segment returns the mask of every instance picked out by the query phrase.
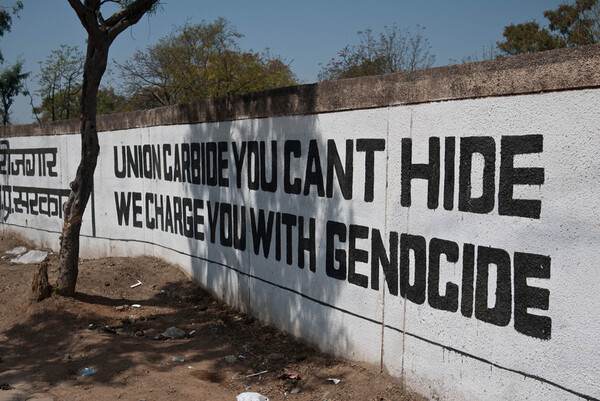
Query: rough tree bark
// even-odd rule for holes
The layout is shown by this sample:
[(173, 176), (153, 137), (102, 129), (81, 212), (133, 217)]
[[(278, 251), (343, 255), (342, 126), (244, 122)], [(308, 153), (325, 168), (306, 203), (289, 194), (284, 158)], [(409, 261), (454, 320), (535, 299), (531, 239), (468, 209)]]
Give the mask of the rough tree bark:
[(98, 89), (107, 64), (109, 48), (114, 39), (128, 27), (137, 23), (142, 16), (157, 4), (160, 0), (110, 1), (124, 5), (122, 9), (114, 13), (111, 17), (104, 19), (100, 11), (101, 6), (108, 1), (106, 0), (68, 0), (88, 34), (87, 52), (84, 68), (80, 108), (81, 160), (74, 179), (70, 184), (71, 192), (64, 206), (63, 228), (61, 238), (60, 259), (58, 271), (57, 292), (62, 295), (74, 296), (78, 272), (79, 246), (79, 237), (83, 215), (93, 187), (93, 177), (100, 148), (98, 140), (96, 120)]

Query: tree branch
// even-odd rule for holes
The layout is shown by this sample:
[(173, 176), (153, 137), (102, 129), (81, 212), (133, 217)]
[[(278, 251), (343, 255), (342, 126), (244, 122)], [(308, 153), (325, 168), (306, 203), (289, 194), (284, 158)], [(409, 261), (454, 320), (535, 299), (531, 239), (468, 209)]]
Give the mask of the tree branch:
[(79, 0), (67, 0), (76, 13), (82, 24), (88, 33), (89, 38), (95, 40), (98, 36), (100, 34), (100, 30), (96, 20), (95, 11), (90, 5), (97, 5), (96, 1), (85, 0), (85, 5)]

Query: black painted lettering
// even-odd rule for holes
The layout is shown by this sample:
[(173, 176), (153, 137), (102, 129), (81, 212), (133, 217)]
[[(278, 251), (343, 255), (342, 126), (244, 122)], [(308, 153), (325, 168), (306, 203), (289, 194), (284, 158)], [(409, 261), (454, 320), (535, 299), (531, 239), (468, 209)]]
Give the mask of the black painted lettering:
[[(346, 226), (342, 223), (331, 221), (327, 221), (326, 226), (326, 272), (327, 276), (340, 280), (345, 280), (347, 272), (346, 251), (342, 249), (335, 249), (335, 237), (337, 237), (340, 242), (346, 242), (347, 231)], [(337, 269), (334, 262), (334, 261), (337, 261)]]
[(474, 275), (475, 253), (475, 246), (472, 244), (464, 244), (463, 249), (463, 258), (462, 256), (463, 264), (462, 278), (461, 293), (461, 314), (466, 317), (470, 318), (473, 314)]
[(247, 163), (247, 170), (248, 188), (252, 190), (258, 190), (260, 183), (259, 147), (257, 141), (250, 141), (247, 146), (248, 150)]
[(193, 206), (193, 202), (191, 198), (186, 197), (182, 199), (182, 206), (184, 226), (183, 227), (183, 235), (188, 238), (194, 238), (194, 223)]
[(412, 179), (424, 179), (428, 181), (428, 186), (427, 205), (429, 209), (436, 209), (439, 204), (440, 159), (440, 142), (438, 137), (429, 137), (429, 164), (412, 164), (412, 138), (402, 138), (401, 183), (401, 205), (407, 207), (411, 207), (411, 188)]
[(390, 294), (397, 296), (398, 292), (398, 232), (389, 232), (389, 258), (384, 245), (380, 231), (376, 229), (372, 229), (371, 252), (371, 288), (374, 290), (379, 290), (379, 265), (383, 269), (385, 280), (387, 283)]
[(206, 142), (206, 157), (205, 161), (206, 179), (206, 185), (211, 186), (218, 186), (218, 178), (217, 143), (213, 142)]
[(291, 181), (292, 174), (291, 169), (291, 157), (298, 158), (301, 156), (301, 142), (297, 140), (289, 140), (284, 142), (284, 189), (285, 193), (292, 194), (301, 194), (301, 178), (295, 178)]
[(233, 209), (234, 233), (233, 245), (235, 249), (242, 250), (242, 251), (246, 250), (246, 209), (244, 205), (240, 207), (236, 205)]
[(368, 288), (368, 277), (362, 274), (356, 273), (356, 262), (368, 263), (368, 251), (356, 247), (356, 239), (368, 239), (369, 230), (368, 227), (359, 225), (350, 225), (349, 230), (349, 239), (348, 262), (348, 282), (355, 285), (365, 288)]
[[(490, 137), (463, 137), (460, 142), (459, 183), (459, 211), (483, 214), (491, 212), (494, 208), (495, 200), (495, 168), (496, 152), (494, 139)], [(472, 168), (473, 156), (476, 152), (484, 157), (484, 164), (482, 182), (482, 195), (477, 198), (472, 198)]]
[(130, 146), (127, 146), (127, 177), (131, 177), (132, 175), (136, 178), (139, 178), (139, 164), (140, 162), (138, 157), (138, 153), (135, 148), (138, 146), (134, 146), (133, 153)]
[(169, 144), (163, 144), (163, 153), (164, 173), (165, 181), (172, 181), (173, 179), (173, 170), (171, 166), (168, 164), (167, 153), (170, 157), (172, 153), (171, 150), (171, 145)]
[[(477, 272), (475, 294), (475, 317), (479, 320), (499, 326), (506, 326), (510, 323), (512, 312), (511, 266), (510, 255), (504, 250), (496, 248), (479, 246), (477, 249)], [(488, 306), (488, 286), (490, 265), (494, 264), (497, 272), (496, 279), (495, 304), (492, 308)]]
[(550, 293), (548, 289), (530, 286), (527, 283), (527, 278), (550, 279), (551, 259), (547, 256), (517, 252), (514, 256), (514, 326), (517, 331), (526, 335), (546, 340), (551, 339), (551, 317), (536, 315), (528, 313), (528, 308), (533, 308), (543, 310), (548, 310)]
[(331, 139), (327, 141), (327, 167), (326, 190), (326, 195), (329, 199), (333, 197), (333, 191), (334, 171), (337, 178), (338, 185), (343, 198), (347, 200), (352, 199), (353, 187), (353, 140), (346, 140), (345, 168), (343, 166), (334, 140)]
[(146, 222), (146, 227), (151, 230), (155, 229), (156, 225), (156, 221), (155, 218), (150, 215), (151, 206), (154, 202), (154, 194), (148, 192), (148, 193), (145, 194), (145, 200)]
[(286, 252), (286, 263), (291, 266), (293, 262), (293, 242), (292, 227), (296, 226), (297, 218), (294, 214), (283, 213), (281, 218), (282, 224), (286, 226), (285, 232)]
[(187, 143), (181, 143), (181, 150), (182, 174), (181, 181), (183, 182), (192, 183), (191, 172), (191, 164), (190, 145)]
[(123, 225), (123, 221), (126, 226), (129, 225), (129, 221), (131, 200), (131, 192), (127, 192), (126, 197), (124, 192), (114, 192), (115, 201), (117, 216), (117, 221), (120, 227)]
[(309, 268), (312, 272), (316, 272), (316, 233), (315, 218), (309, 218), (308, 236), (304, 234), (304, 218), (300, 215), (298, 218), (298, 267), (303, 269), (305, 264), (304, 262), (305, 252), (309, 252)]
[(262, 243), (264, 257), (267, 258), (270, 252), (271, 243), (273, 231), (274, 212), (269, 211), (267, 221), (265, 218), (265, 211), (261, 209), (258, 210), (258, 215), (255, 214), (255, 209), (250, 207), (251, 226), (253, 241), (253, 248), (256, 255), (259, 255), (261, 243)]
[(321, 165), (319, 151), (317, 141), (313, 139), (309, 143), (309, 149), (307, 158), (307, 162), (304, 186), (304, 195), (309, 195), (312, 185), (316, 186), (318, 196), (322, 198), (325, 194), (323, 175)]
[(514, 185), (542, 185), (544, 182), (544, 169), (531, 167), (525, 168), (514, 168), (514, 155), (540, 153), (543, 151), (543, 135), (526, 135), (524, 136), (503, 136), (501, 140), (501, 156), (499, 186), (498, 203), (498, 214), (505, 215), (534, 218), (539, 220), (541, 211), (541, 200), (523, 199), (513, 199), (513, 193)]
[(374, 199), (374, 176), (375, 156), (374, 152), (383, 151), (385, 150), (385, 139), (358, 139), (356, 145), (356, 150), (359, 152), (365, 152), (365, 179), (364, 202), (372, 202)]
[(190, 143), (191, 165), (191, 179), (193, 184), (201, 184), (201, 157), (200, 144), (196, 142)]
[(173, 227), (174, 227), (173, 222), (173, 218), (171, 200), (168, 194), (165, 198), (165, 227), (164, 232), (169, 231), (172, 233), (174, 232)]
[(236, 170), (236, 180), (237, 188), (240, 189), (242, 184), (242, 171), (246, 149), (246, 142), (241, 142), (241, 147), (238, 151), (238, 146), (236, 142), (232, 142), (233, 153), (235, 166)]
[(126, 153), (125, 146), (121, 146), (121, 152), (122, 156), (121, 160), (122, 164), (122, 169), (119, 168), (118, 155), (118, 147), (114, 145), (113, 149), (114, 157), (114, 172), (116, 177), (119, 178), (125, 178), (126, 176)]
[(171, 199), (173, 199), (174, 223), (174, 228), (175, 234), (179, 234), (183, 235), (183, 214), (182, 209), (181, 198), (176, 196)]
[(454, 312), (458, 311), (458, 298), (459, 288), (455, 283), (447, 282), (445, 289), (445, 295), (441, 295), (439, 290), (440, 280), (440, 258), (442, 254), (446, 255), (446, 260), (451, 263), (457, 263), (459, 256), (459, 246), (454, 242), (436, 238), (432, 238), (429, 245), (429, 250), (428, 291), (428, 301), (430, 306), (436, 309)]
[(204, 225), (204, 216), (201, 211), (204, 209), (204, 201), (200, 199), (194, 199), (193, 203), (194, 213), (194, 239), (204, 241), (205, 236), (203, 230), (199, 227)]
[[(424, 237), (408, 234), (401, 234), (400, 245), (400, 293), (401, 297), (405, 298), (417, 304), (423, 304), (426, 297), (426, 266), (427, 262), (426, 257), (426, 242)], [(409, 284), (410, 272), (410, 259), (411, 250), (414, 256), (414, 273), (415, 281), (413, 285)]]
[(215, 243), (216, 239), (216, 232), (217, 224), (219, 209), (219, 202), (212, 202), (208, 201), (207, 203), (209, 224), (210, 240), (211, 243)]
[(218, 179), (220, 187), (229, 187), (228, 168), (229, 160), (226, 156), (228, 153), (228, 142), (218, 142)]
[(227, 247), (231, 247), (233, 244), (233, 233), (232, 210), (232, 205), (228, 203), (221, 203), (219, 208), (220, 210), (219, 221), (220, 219), (220, 245)]
[(445, 137), (444, 170), (444, 196), (443, 205), (445, 210), (453, 210), (454, 206), (455, 178), (455, 137)]
[(271, 169), (270, 167), (271, 174), (271, 178), (269, 182), (267, 179), (266, 145), (264, 141), (260, 141), (260, 160), (261, 182), (261, 190), (269, 192), (275, 192), (277, 189), (277, 141), (271, 141)]
[(174, 151), (174, 156), (173, 181), (180, 182), (182, 182), (182, 171), (180, 155), (179, 146), (178, 144), (175, 144)]

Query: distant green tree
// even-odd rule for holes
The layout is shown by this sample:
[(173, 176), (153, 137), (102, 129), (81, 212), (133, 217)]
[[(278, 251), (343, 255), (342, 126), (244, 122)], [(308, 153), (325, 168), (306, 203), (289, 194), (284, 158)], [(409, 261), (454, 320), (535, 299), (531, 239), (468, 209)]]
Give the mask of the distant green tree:
[(2, 124), (5, 126), (9, 125), (10, 121), (10, 107), (11, 107), (15, 97), (21, 93), (24, 87), (24, 81), (30, 74), (23, 72), (23, 63), (19, 61), (11, 67), (4, 69), (0, 74), (0, 114), (2, 118)]
[(574, 46), (592, 44), (600, 42), (600, 9), (599, 0), (577, 0), (571, 4), (562, 4), (555, 10), (546, 10), (543, 15), (548, 19), (549, 23), (548, 29), (541, 27), (539, 23), (533, 21), (517, 24), (512, 24), (505, 27), (503, 35), (505, 40), (497, 44), (498, 48), (505, 54), (512, 55), (536, 52)]
[(435, 60), (435, 56), (430, 54), (430, 45), (423, 33), (426, 28), (418, 26), (415, 34), (407, 30), (402, 30), (394, 24), (390, 27), (385, 26), (383, 31), (376, 37), (371, 29), (358, 32), (358, 43), (354, 45), (348, 45), (338, 53), (337, 57), (332, 58), (327, 64), (323, 66), (319, 74), (319, 80), (326, 81), (363, 76), (387, 74), (402, 71), (410, 71), (418, 69), (431, 67)]
[(72, 47), (65, 45), (61, 45), (59, 49), (53, 50), (43, 63), (40, 62), (40, 73), (38, 79), (39, 88), (36, 92), (41, 98), (43, 103), (38, 107), (34, 108), (34, 114), (39, 115), (39, 121), (51, 121), (67, 119), (77, 116), (79, 109), (79, 94), (81, 91), (81, 83), (83, 72), (84, 56), (77, 46)]
[[(6, 127), (10, 122), (10, 109), (15, 97), (22, 93), (25, 81), (29, 74), (23, 71), (23, 61), (17, 61), (13, 66), (5, 68), (0, 72), (0, 114), (2, 118), (2, 124)], [(17, 1), (12, 7), (8, 7), (0, 6), (0, 37), (11, 30), (12, 24), (12, 16), (16, 15), (18, 11), (22, 9), (23, 5), (21, 1)], [(5, 62), (2, 54), (0, 51), (0, 63)]]
[[(18, 13), (23, 7), (22, 1), (16, 1), (11, 7), (5, 6), (0, 6), (0, 37), (2, 37), (6, 32), (10, 32), (12, 25), (12, 17)], [(2, 53), (0, 51), (0, 62), (1, 64), (4, 60)]]
[(289, 66), (278, 56), (273, 56), (267, 52), (261, 53), (241, 50), (237, 41), (244, 36), (236, 31), (226, 19), (219, 18), (213, 22), (204, 21), (198, 24), (186, 24), (175, 29), (171, 34), (145, 50), (137, 50), (132, 58), (119, 66), (128, 93), (133, 94), (134, 107), (145, 108), (177, 104), (207, 98), (245, 93), (297, 84), (296, 79)]

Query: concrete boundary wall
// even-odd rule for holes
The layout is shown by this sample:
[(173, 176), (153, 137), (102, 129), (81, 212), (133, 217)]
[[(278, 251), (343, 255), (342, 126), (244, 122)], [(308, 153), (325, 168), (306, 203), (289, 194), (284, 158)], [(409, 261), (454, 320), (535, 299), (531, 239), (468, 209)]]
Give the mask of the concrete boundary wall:
[[(98, 124), (101, 149), (93, 194), (82, 226), (82, 257), (153, 254), (176, 264), (220, 298), (330, 352), (383, 367), (413, 389), (433, 399), (600, 399), (600, 299), (597, 295), (600, 270), (596, 256), (600, 235), (598, 204), (600, 197), (600, 45), (441, 68), (286, 88), (171, 107), (99, 117)], [(15, 232), (57, 250), (64, 202), (79, 160), (78, 120), (41, 125), (12, 126), (0, 131), (0, 210), (3, 232)]]

